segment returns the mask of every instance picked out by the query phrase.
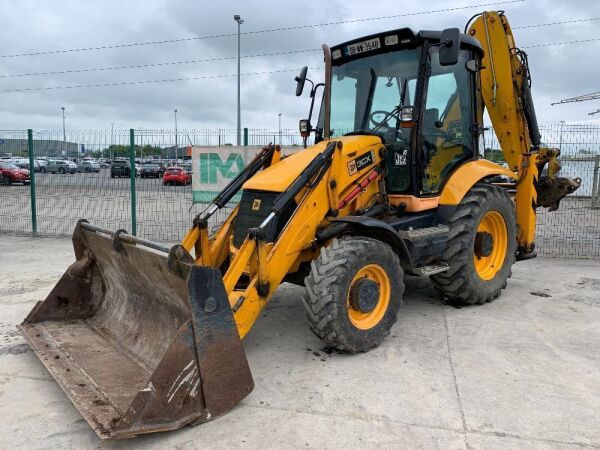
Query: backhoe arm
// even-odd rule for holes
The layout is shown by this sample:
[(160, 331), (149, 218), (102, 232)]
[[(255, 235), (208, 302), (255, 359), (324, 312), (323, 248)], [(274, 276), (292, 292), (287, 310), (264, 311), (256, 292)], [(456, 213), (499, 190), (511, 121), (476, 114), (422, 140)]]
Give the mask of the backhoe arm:
[[(487, 110), (505, 159), (511, 170), (518, 172), (515, 197), (518, 229), (518, 258), (523, 259), (534, 256), (534, 247), (536, 212), (538, 206), (549, 207), (551, 211), (558, 208), (558, 204), (564, 196), (575, 191), (580, 186), (580, 179), (556, 178), (556, 172), (561, 169), (557, 159), (560, 153), (559, 149), (541, 147), (541, 139), (531, 93), (531, 79), (526, 54), (516, 47), (511, 28), (505, 15), (501, 12), (482, 12), (471, 25), (468, 32), (479, 40), (484, 50), (484, 54), (479, 80), (479, 101), (478, 122), (483, 124), (483, 105)], [(540, 173), (548, 163), (548, 176), (540, 178)]]

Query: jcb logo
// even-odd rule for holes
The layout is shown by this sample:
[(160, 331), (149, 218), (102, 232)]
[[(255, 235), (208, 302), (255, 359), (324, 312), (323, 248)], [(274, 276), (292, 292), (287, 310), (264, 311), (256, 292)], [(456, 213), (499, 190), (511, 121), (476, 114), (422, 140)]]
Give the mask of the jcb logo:
[(254, 199), (252, 206), (252, 210), (254, 211), (258, 211), (260, 209), (261, 201), (260, 199)]

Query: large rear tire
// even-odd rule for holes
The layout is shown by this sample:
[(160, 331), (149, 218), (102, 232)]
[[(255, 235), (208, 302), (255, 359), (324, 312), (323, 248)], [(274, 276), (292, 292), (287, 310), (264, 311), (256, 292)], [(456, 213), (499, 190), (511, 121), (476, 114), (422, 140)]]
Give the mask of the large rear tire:
[(447, 271), (431, 276), (434, 287), (445, 297), (452, 301), (463, 304), (484, 304), (497, 298), (506, 285), (516, 258), (516, 221), (514, 204), (506, 192), (501, 188), (484, 183), (478, 183), (466, 195), (449, 219), (450, 234), (441, 262), (450, 265)]
[(390, 332), (391, 328), (397, 320), (397, 311), (401, 304), (404, 290), (403, 273), (398, 257), (389, 245), (371, 238), (361, 237), (345, 237), (338, 239), (334, 239), (331, 246), (322, 248), (319, 257), (312, 262), (309, 276), (305, 278), (306, 293), (303, 298), (306, 310), (306, 317), (313, 332), (328, 345), (351, 353), (364, 352), (379, 345)]

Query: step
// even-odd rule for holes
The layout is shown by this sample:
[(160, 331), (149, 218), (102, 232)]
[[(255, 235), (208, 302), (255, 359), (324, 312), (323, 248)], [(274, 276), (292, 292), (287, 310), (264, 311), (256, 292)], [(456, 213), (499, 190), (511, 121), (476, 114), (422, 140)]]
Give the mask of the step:
[(446, 264), (433, 264), (416, 268), (412, 271), (417, 275), (422, 276), (430, 276), (439, 273), (443, 272), (449, 269), (449, 266)]

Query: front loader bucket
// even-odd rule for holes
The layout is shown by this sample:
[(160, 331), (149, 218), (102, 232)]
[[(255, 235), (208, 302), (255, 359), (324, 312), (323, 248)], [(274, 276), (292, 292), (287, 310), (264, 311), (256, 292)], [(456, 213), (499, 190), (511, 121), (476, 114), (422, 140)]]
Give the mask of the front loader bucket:
[(192, 259), (180, 245), (168, 249), (152, 242), (130, 236), (121, 231), (111, 233), (80, 220), (73, 235), (76, 259), (44, 301), (38, 303), (18, 328), (43, 363), (84, 417), (101, 438), (128, 438), (139, 434), (175, 429), (187, 424), (199, 424), (226, 413), (252, 391), (254, 385), (219, 270), (193, 265)]

